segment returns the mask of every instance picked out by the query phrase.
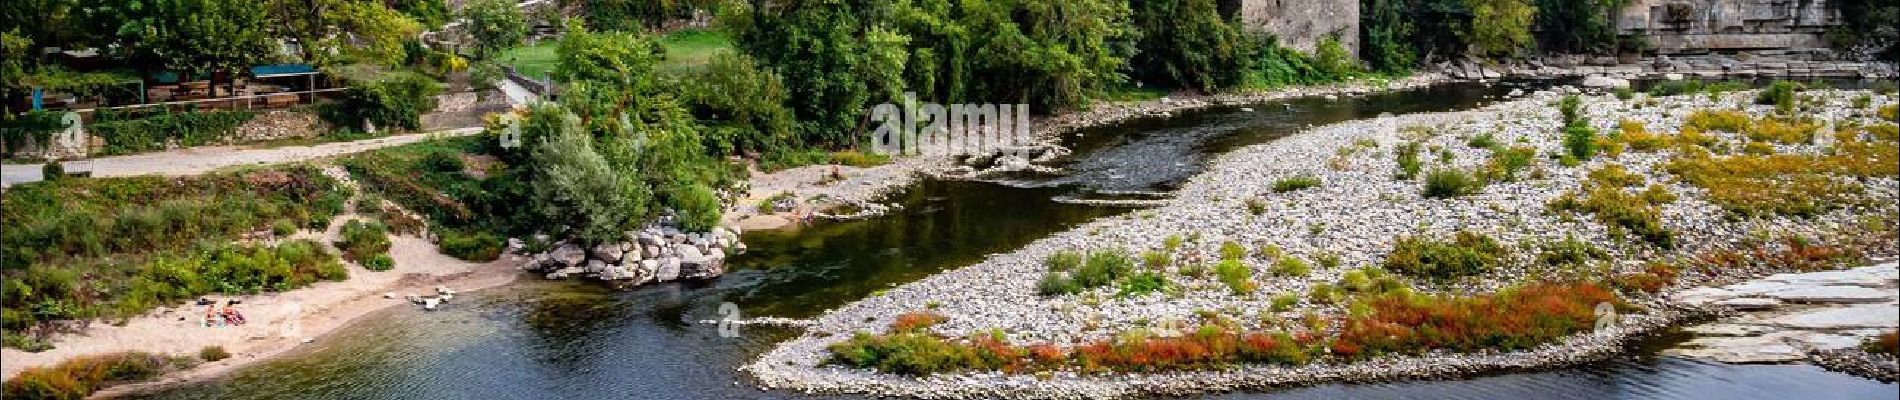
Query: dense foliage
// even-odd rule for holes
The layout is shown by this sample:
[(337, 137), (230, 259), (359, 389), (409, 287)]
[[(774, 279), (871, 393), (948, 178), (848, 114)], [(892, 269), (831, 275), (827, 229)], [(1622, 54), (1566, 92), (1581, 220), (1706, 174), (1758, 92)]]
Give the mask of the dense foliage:
[(436, 107), (436, 96), (442, 89), (439, 83), (425, 76), (412, 73), (398, 73), (376, 80), (356, 83), (350, 86), (341, 100), (327, 105), (324, 115), (330, 122), (339, 126), (354, 128), (364, 128), (365, 121), (380, 129), (416, 130), (421, 128), (420, 115)]
[(479, 58), (486, 58), (498, 51), (513, 47), (527, 35), (526, 15), (510, 0), (471, 0), (464, 4), (458, 14), (468, 35), (475, 41), (474, 45), (475, 55)]
[(101, 138), (106, 142), (102, 152), (92, 153), (98, 155), (117, 155), (168, 149), (168, 142), (178, 146), (188, 147), (219, 143), (232, 139), (238, 127), (256, 116), (255, 112), (243, 111), (214, 111), (166, 113), (140, 117), (121, 117), (105, 111), (95, 114), (95, 121), (86, 127), (89, 134)]
[(127, 178), (74, 178), (16, 185), (0, 203), (6, 230), (0, 230), (0, 273), (5, 275), (3, 321), (9, 347), (33, 347), (21, 334), (36, 327), (39, 334), (49, 333), (41, 323), (99, 317), (128, 317), (170, 301), (212, 292), (241, 293), (288, 290), (322, 279), (342, 279), (344, 269), (315, 243), (293, 242), (274, 247), (230, 245), (239, 236), (268, 230), (281, 222), (321, 227), (343, 209), (344, 194), (332, 180), (305, 166), (284, 169), (214, 174), (192, 178), (139, 177)]
[(1486, 273), (1501, 265), (1505, 258), (1507, 249), (1493, 239), (1480, 233), (1459, 230), (1451, 239), (1441, 239), (1429, 236), (1408, 236), (1400, 238), (1382, 265), (1387, 270), (1415, 277), (1435, 279), (1453, 279)]
[[(1421, 355), (1438, 351), (1465, 352), (1526, 350), (1592, 329), (1597, 319), (1596, 305), (1620, 301), (1616, 294), (1599, 284), (1587, 282), (1534, 282), (1483, 295), (1419, 295), (1399, 287), (1379, 291), (1372, 283), (1354, 286), (1366, 289), (1350, 308), (1366, 311), (1328, 320), (1309, 317), (1309, 326), (1245, 332), (1221, 318), (1211, 318), (1194, 328), (1165, 333), (1143, 329), (1128, 330), (1112, 338), (1066, 348), (1050, 344), (1015, 345), (1004, 341), (1001, 332), (973, 334), (965, 338), (946, 337), (924, 329), (942, 321), (942, 317), (912, 317), (918, 313), (901, 315), (886, 334), (861, 333), (829, 346), (826, 363), (914, 376), (971, 371), (1034, 372), (1075, 369), (1085, 372), (1158, 372), (1228, 368), (1243, 363), (1296, 366), (1318, 361), (1351, 362), (1391, 354)], [(1339, 329), (1329, 332), (1327, 325), (1338, 325)]]
[(1606, 53), (1618, 50), (1619, 39), (1615, 26), (1617, 13), (1630, 1), (1626, 0), (1535, 0), (1536, 12), (1537, 41), (1541, 50), (1549, 52), (1590, 53)]
[(1124, 2), (1105, 0), (1050, 2), (1017, 0), (878, 2), (855, 0), (822, 0), (785, 4), (761, 2), (732, 10), (721, 18), (741, 48), (780, 74), (792, 97), (801, 100), (793, 106), (805, 143), (835, 148), (856, 143), (869, 105), (886, 101), (896, 102), (905, 90), (940, 103), (1026, 103), (1036, 110), (1051, 110), (1082, 105), (1093, 95), (1125, 78), (1120, 74), (1131, 52), (1128, 11)]
[(0, 386), (0, 396), (9, 399), (48, 400), (73, 400), (82, 399), (113, 384), (153, 380), (167, 372), (192, 366), (193, 362), (189, 358), (173, 357), (141, 352), (122, 352), (72, 358), (53, 366), (27, 368)]
[(1222, 15), (1215, 0), (1130, 0), (1133, 26), (1141, 33), (1137, 46), (1139, 50), (1130, 62), (1134, 78), (1141, 82), (1209, 91), (1238, 85), (1253, 43), (1229, 17)]

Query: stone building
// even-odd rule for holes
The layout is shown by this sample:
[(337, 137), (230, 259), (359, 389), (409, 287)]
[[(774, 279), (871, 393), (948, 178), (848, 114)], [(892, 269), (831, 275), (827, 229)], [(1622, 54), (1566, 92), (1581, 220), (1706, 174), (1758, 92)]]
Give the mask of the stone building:
[(1827, 44), (1823, 36), (1828, 27), (1839, 24), (1839, 17), (1828, 5), (1828, 0), (1635, 0), (1620, 13), (1617, 22), (1622, 33), (1644, 37), (1661, 54), (1692, 54), (1696, 53), (1825, 48)]
[(1239, 6), (1240, 18), (1244, 26), (1253, 31), (1271, 33), (1278, 38), (1282, 46), (1310, 53), (1315, 50), (1320, 40), (1330, 35), (1336, 35), (1346, 50), (1356, 54), (1358, 49), (1360, 32), (1359, 26), (1360, 12), (1358, 0), (1241, 0)]

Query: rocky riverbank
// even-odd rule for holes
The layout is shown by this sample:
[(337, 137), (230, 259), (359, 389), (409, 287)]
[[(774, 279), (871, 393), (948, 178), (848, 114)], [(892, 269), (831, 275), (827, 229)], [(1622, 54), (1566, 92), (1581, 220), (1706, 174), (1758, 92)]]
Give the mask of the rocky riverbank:
[(1457, 79), (1546, 78), (1605, 76), (1627, 79), (1756, 79), (1858, 78), (1865, 79), (1890, 79), (1900, 75), (1895, 64), (1844, 59), (1834, 52), (1822, 49), (1809, 51), (1791, 50), (1758, 51), (1739, 54), (1723, 54), (1660, 56), (1622, 59), (1617, 57), (1566, 55), (1542, 57), (1504, 63), (1473, 61), (1447, 62), (1433, 66), (1438, 70)]
[(1900, 271), (1893, 260), (1875, 265), (1838, 271), (1779, 274), (1726, 286), (1698, 288), (1681, 293), (1675, 300), (1689, 305), (1710, 305), (1727, 308), (1731, 315), (1714, 322), (1684, 329), (1700, 337), (1663, 352), (1667, 354), (1733, 363), (1773, 363), (1807, 361), (1834, 370), (1888, 382), (1900, 377), (1900, 365), (1889, 355), (1868, 352), (1862, 348), (1869, 340), (1900, 328)]
[[(1622, 315), (1621, 324), (1520, 352), (1381, 357), (1350, 364), (1317, 363), (1299, 366), (1244, 365), (1229, 370), (1099, 375), (1066, 370), (1039, 376), (985, 372), (940, 374), (919, 378), (821, 364), (829, 346), (859, 332), (883, 332), (899, 314), (926, 310), (947, 318), (928, 331), (952, 338), (992, 334), (1009, 343), (1071, 345), (1103, 340), (1156, 321), (1200, 319), (1211, 313), (1249, 330), (1278, 328), (1269, 321), (1346, 315), (1345, 306), (1295, 297), (1287, 307), (1275, 307), (1276, 293), (1306, 294), (1359, 268), (1379, 265), (1399, 237), (1475, 230), (1519, 250), (1507, 267), (1455, 284), (1410, 283), (1428, 293), (1488, 293), (1543, 272), (1528, 268), (1542, 245), (1569, 237), (1603, 250), (1605, 274), (1642, 271), (1645, 260), (1683, 260), (1699, 255), (1751, 249), (1785, 238), (1817, 241), (1874, 255), (1892, 255), (1891, 218), (1900, 186), (1891, 175), (1856, 180), (1865, 196), (1808, 217), (1774, 216), (1739, 218), (1712, 201), (1709, 190), (1683, 181), (1665, 168), (1676, 151), (1631, 151), (1569, 165), (1546, 155), (1565, 152), (1556, 92), (1539, 92), (1525, 98), (1467, 112), (1398, 116), (1331, 125), (1223, 155), (1161, 207), (1086, 224), (976, 264), (904, 285), (825, 313), (801, 337), (783, 343), (746, 367), (762, 388), (932, 398), (1092, 398), (1155, 394), (1182, 394), (1339, 381), (1434, 378), (1481, 372), (1564, 366), (1617, 354), (1629, 338), (1717, 309), (1670, 302), (1673, 290), (1653, 296), (1631, 293), (1626, 298), (1646, 311)], [(1183, 272), (1195, 262), (1178, 262), (1158, 269), (1178, 291), (1118, 296), (1114, 286), (1058, 296), (1038, 295), (1037, 282), (1047, 271), (1043, 261), (1058, 251), (1114, 248), (1173, 251), (1178, 261), (1216, 253), (1229, 240), (1306, 260), (1333, 258), (1302, 275), (1276, 274), (1248, 259), (1258, 289), (1239, 295), (1214, 278)], [(1610, 165), (1617, 165), (1677, 197), (1658, 206), (1660, 225), (1673, 233), (1673, 249), (1638, 243), (1592, 219), (1551, 211), (1549, 204)], [(1582, 115), (1600, 132), (1617, 132), (1625, 120), (1647, 126), (1650, 132), (1677, 132), (1694, 110), (1728, 109), (1756, 116), (1771, 114), (1774, 107), (1753, 105), (1755, 91), (1620, 101), (1608, 95), (1583, 96)], [(1468, 196), (1445, 199), (1422, 197), (1420, 181), (1394, 179), (1394, 151), (1402, 141), (1419, 143), (1427, 170), (1483, 168), (1497, 146), (1469, 145), (1482, 135), (1495, 143), (1536, 149), (1523, 179), (1493, 183)], [(1870, 108), (1894, 104), (1894, 96), (1851, 91), (1809, 91), (1804, 115), (1833, 117), (1828, 126), (1878, 123)], [(1699, 270), (1680, 281), (1695, 284), (1783, 271), (1796, 265), (1753, 265), (1745, 268)], [(1783, 154), (1825, 154), (1825, 140), (1773, 145)], [(1274, 191), (1276, 180), (1296, 176), (1315, 178), (1317, 188)], [(1751, 140), (1735, 132), (1709, 132), (1714, 146), (1739, 147)]]
[[(1078, 129), (1113, 125), (1145, 119), (1173, 117), (1178, 114), (1211, 107), (1249, 105), (1302, 97), (1360, 96), (1380, 92), (1417, 89), (1450, 81), (1448, 75), (1427, 72), (1396, 79), (1368, 79), (1336, 84), (1282, 88), (1269, 91), (1226, 93), (1210, 95), (1174, 95), (1152, 100), (1098, 103), (1087, 109), (1036, 118), (1033, 122), (1034, 141), (1018, 148), (1034, 155), (1026, 159), (997, 152), (956, 156), (928, 155), (896, 157), (888, 164), (869, 167), (825, 165), (806, 166), (768, 173), (755, 170), (745, 194), (726, 215), (727, 224), (749, 230), (786, 228), (805, 220), (848, 220), (875, 217), (902, 208), (881, 200), (926, 176), (938, 179), (978, 179), (997, 174), (1045, 167), (1036, 164), (1067, 155), (1068, 151), (1060, 145), (1062, 135)], [(759, 206), (763, 201), (783, 199), (784, 205), (766, 209)]]
[[(713, 278), (723, 274), (726, 256), (744, 253), (746, 245), (740, 241), (738, 228), (715, 227), (706, 232), (686, 232), (672, 224), (669, 217), (663, 217), (660, 221), (644, 229), (626, 232), (622, 241), (587, 246), (577, 242), (553, 243), (548, 251), (535, 254), (520, 268), (543, 274), (546, 279), (565, 279), (571, 277), (586, 277), (607, 281), (619, 286), (630, 287), (650, 283)], [(524, 252), (528, 245), (517, 239), (510, 242), (510, 253)], [(545, 243), (547, 239), (541, 236), (535, 241)]]

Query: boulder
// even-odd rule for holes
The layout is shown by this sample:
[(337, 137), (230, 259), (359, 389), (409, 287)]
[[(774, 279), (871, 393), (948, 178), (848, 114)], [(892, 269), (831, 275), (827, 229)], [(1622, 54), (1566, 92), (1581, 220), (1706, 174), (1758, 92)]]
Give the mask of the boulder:
[(1611, 88), (1630, 88), (1631, 82), (1626, 79), (1598, 75), (1594, 75), (1585, 78), (1581, 83), (1584, 87)]
[(586, 252), (580, 247), (574, 244), (568, 243), (555, 248), (550, 254), (551, 259), (555, 262), (560, 263), (560, 267), (571, 267), (580, 266), (586, 259)]
[(676, 257), (666, 257), (657, 261), (655, 277), (657, 281), (663, 282), (675, 280), (679, 278), (681, 273), (681, 261)]
[(611, 263), (618, 263), (624, 254), (624, 251), (619, 244), (602, 244), (596, 246), (592, 249), (591, 254), (595, 259)]

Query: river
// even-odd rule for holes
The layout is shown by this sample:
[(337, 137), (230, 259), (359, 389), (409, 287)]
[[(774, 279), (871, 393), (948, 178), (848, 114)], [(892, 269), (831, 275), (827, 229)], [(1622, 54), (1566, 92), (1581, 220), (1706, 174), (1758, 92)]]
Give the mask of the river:
[[(1166, 190), (1197, 171), (1205, 159), (1235, 147), (1272, 140), (1304, 127), (1392, 113), (1461, 110), (1494, 100), (1515, 86), (1461, 83), (1357, 98), (1295, 100), (1242, 107), (1222, 107), (1170, 118), (1081, 131), (1064, 138), (1079, 154), (1062, 177), (1017, 177), (1001, 182), (923, 181), (894, 200), (906, 206), (899, 213), (868, 220), (814, 225), (794, 230), (746, 233), (750, 252), (730, 259), (728, 274), (711, 282), (659, 284), (621, 292), (590, 283), (534, 281), (463, 295), (444, 309), (430, 312), (402, 306), (380, 311), (288, 354), (210, 381), (183, 385), (139, 397), (154, 399), (629, 399), (832, 398), (756, 389), (736, 368), (796, 332), (785, 328), (744, 327), (737, 338), (722, 337), (714, 326), (695, 322), (719, 317), (721, 303), (736, 303), (744, 316), (808, 317), (883, 289), (971, 263), (1096, 218), (1130, 210), (1065, 204), (1051, 200), (1093, 191)], [(1646, 341), (1622, 358), (1565, 369), (1457, 380), (1338, 385), (1209, 395), (1213, 398), (1334, 399), (1363, 398), (1578, 399), (1900, 399), (1899, 386), (1832, 373), (1807, 365), (1732, 365), (1658, 356), (1656, 352), (1688, 337), (1667, 335)]]

